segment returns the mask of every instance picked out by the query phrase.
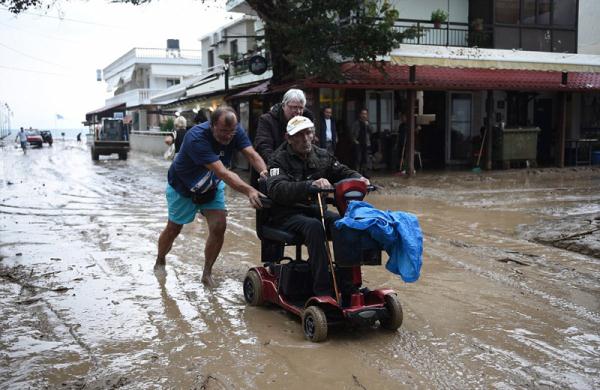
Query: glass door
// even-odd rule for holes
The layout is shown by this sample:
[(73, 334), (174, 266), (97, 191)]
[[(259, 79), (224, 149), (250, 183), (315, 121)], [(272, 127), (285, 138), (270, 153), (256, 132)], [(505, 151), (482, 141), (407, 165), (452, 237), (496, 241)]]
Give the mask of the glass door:
[(469, 93), (452, 93), (450, 96), (450, 103), (449, 132), (447, 135), (447, 159), (449, 163), (462, 163), (470, 161), (472, 145), (472, 95)]

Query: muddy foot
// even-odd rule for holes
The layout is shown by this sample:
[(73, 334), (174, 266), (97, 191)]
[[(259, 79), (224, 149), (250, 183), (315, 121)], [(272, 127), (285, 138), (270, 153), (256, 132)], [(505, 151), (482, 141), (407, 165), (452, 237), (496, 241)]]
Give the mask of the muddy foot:
[(157, 277), (166, 275), (166, 265), (164, 261), (161, 261), (157, 260), (154, 266), (154, 272)]
[(213, 288), (217, 286), (216, 282), (213, 279), (211, 275), (203, 275), (201, 281), (206, 287)]

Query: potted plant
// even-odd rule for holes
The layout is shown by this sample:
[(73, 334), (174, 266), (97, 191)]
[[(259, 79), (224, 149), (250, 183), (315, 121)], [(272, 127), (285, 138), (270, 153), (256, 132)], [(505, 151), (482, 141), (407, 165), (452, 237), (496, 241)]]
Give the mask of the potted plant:
[(448, 13), (445, 11), (441, 9), (436, 9), (438, 10), (434, 10), (431, 14), (431, 21), (433, 24), (435, 29), (436, 28), (440, 28), (442, 23), (446, 22), (448, 17)]

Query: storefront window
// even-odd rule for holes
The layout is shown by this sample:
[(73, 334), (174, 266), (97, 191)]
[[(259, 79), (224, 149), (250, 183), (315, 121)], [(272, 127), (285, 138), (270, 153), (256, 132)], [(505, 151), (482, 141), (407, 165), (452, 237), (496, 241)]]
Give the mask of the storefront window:
[(573, 26), (576, 24), (577, 6), (577, 0), (553, 0), (553, 24), (557, 25), (566, 26)]
[(496, 0), (495, 7), (496, 23), (517, 24), (519, 19), (519, 0)]

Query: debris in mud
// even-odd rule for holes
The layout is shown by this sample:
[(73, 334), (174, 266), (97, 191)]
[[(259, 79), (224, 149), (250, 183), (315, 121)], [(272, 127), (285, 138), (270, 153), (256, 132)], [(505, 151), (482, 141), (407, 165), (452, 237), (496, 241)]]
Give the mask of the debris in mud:
[(223, 389), (227, 389), (227, 386), (224, 384), (217, 378), (211, 375), (203, 376), (205, 375), (201, 375), (197, 378), (197, 382), (200, 382), (198, 386), (193, 387), (194, 390), (204, 390)]
[(496, 259), (496, 261), (501, 262), (508, 264), (513, 263), (523, 266), (530, 266), (531, 264), (526, 263), (522, 261), (514, 259), (515, 258), (502, 258), (500, 259)]
[(537, 225), (533, 226), (521, 226), (520, 230), (525, 238), (543, 244), (548, 245), (597, 258), (600, 258), (600, 215), (596, 213), (591, 215), (583, 215), (567, 216), (550, 222), (544, 221)]
[(359, 381), (357, 376), (353, 374), (352, 376), (355, 384), (357, 386), (364, 390), (368, 389)]

